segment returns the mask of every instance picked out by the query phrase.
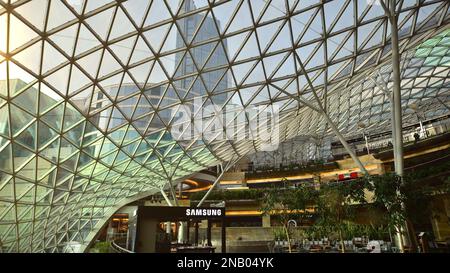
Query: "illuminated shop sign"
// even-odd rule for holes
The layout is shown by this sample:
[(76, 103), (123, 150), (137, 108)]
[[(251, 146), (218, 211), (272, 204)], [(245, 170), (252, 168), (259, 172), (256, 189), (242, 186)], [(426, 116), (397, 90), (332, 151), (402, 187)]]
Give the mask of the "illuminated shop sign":
[(222, 210), (220, 209), (193, 209), (190, 208), (186, 209), (186, 216), (221, 216), (222, 214)]

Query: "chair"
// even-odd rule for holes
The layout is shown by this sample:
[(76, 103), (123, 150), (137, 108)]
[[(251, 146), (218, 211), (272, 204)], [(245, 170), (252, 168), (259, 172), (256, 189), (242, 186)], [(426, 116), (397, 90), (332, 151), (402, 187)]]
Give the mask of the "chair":
[(268, 246), (269, 253), (274, 253), (275, 242), (273, 241), (271, 241), (267, 243), (267, 248)]

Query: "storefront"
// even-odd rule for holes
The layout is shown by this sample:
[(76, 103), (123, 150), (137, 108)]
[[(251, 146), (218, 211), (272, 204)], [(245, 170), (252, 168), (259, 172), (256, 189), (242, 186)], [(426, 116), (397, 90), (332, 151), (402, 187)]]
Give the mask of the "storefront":
[[(225, 208), (213, 207), (205, 207), (201, 208), (189, 207), (146, 206), (140, 206), (137, 211), (136, 220), (136, 236), (134, 248), (135, 252), (215, 252), (215, 248), (212, 244), (211, 239), (211, 231), (213, 222), (221, 225), (221, 252), (226, 253), (226, 227)], [(187, 229), (185, 233), (187, 237), (181, 242), (174, 242), (163, 227), (167, 222), (174, 223), (182, 223)], [(205, 243), (199, 243), (198, 231), (200, 222), (207, 222), (207, 234)], [(194, 228), (194, 238), (189, 238), (190, 228)]]

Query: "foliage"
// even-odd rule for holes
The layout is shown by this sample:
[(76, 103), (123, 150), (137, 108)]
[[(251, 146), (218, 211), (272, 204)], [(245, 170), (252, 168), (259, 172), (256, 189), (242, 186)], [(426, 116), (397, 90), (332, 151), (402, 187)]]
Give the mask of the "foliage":
[[(263, 190), (253, 189), (248, 189), (246, 190), (216, 190), (212, 191), (210, 195), (208, 196), (207, 200), (259, 200), (263, 198), (264, 192)], [(203, 192), (195, 192), (197, 193), (192, 193), (190, 197), (191, 200), (201, 200), (203, 197), (205, 193)]]
[[(390, 231), (404, 224), (405, 220), (413, 224), (424, 223), (432, 216), (433, 206), (432, 197), (437, 194), (450, 193), (450, 179), (448, 175), (450, 168), (450, 161), (442, 164), (407, 173), (403, 178), (391, 173), (382, 175), (364, 177), (354, 180), (321, 184), (320, 188), (316, 188), (309, 184), (305, 184), (296, 188), (276, 187), (265, 189), (238, 190), (234, 191), (229, 190), (213, 191), (208, 199), (217, 200), (228, 200), (247, 199), (260, 200), (262, 213), (270, 213), (274, 210), (278, 210), (278, 216), (285, 232), (286, 238), (291, 235), (287, 222), (295, 217), (296, 219), (309, 218), (313, 215), (309, 212), (312, 208), (315, 221), (315, 225), (305, 231), (307, 237), (312, 238), (328, 237), (332, 234), (342, 240), (346, 240), (356, 236), (367, 236), (374, 239), (385, 239)], [(356, 204), (366, 204), (365, 192), (373, 192), (373, 198), (369, 207), (374, 208), (383, 208), (386, 212), (384, 221), (386, 225), (381, 226), (367, 225), (357, 225), (352, 223), (357, 208)], [(204, 193), (192, 194), (192, 199), (196, 200), (202, 197)]]
[(285, 230), (282, 228), (277, 228), (273, 229), (273, 231), (274, 239), (278, 241), (283, 241), (287, 240), (287, 236)]
[(264, 197), (262, 200), (262, 204), (261, 209), (264, 213), (269, 214), (274, 210), (278, 210), (278, 216), (283, 227), (286, 239), (289, 240), (292, 236), (292, 231), (289, 227), (288, 223), (291, 218), (308, 217), (307, 209), (314, 206), (318, 197), (318, 193), (315, 189), (308, 186), (301, 186), (297, 188), (289, 189), (268, 188), (264, 192)]
[[(326, 162), (326, 163), (322, 160), (317, 160), (317, 161), (304, 164), (292, 163), (286, 166), (279, 168), (275, 167), (272, 165), (263, 166), (259, 166), (254, 170), (246, 174), (247, 176), (252, 178), (274, 176), (272, 175), (279, 176), (293, 174), (306, 173), (310, 173), (333, 169), (339, 168), (336, 162)], [(262, 173), (258, 173), (257, 171), (262, 171)]]
[(351, 222), (347, 222), (343, 227), (343, 238), (346, 240), (350, 240), (356, 237), (367, 237), (373, 240), (389, 239), (389, 227), (386, 225), (380, 225), (376, 226), (371, 224), (370, 225), (356, 224)]
[(110, 243), (108, 242), (97, 242), (92, 248), (92, 250), (94, 250), (98, 253), (109, 253), (110, 245)]
[(299, 210), (304, 212), (309, 208), (315, 205), (318, 196), (318, 192), (314, 188), (307, 186), (299, 186), (301, 187), (290, 189), (279, 189), (275, 187), (270, 188), (264, 190), (264, 196), (262, 204), (261, 209), (264, 213), (270, 213), (273, 209), (278, 209), (287, 212), (283, 214), (297, 215), (298, 216), (305, 215), (305, 213), (298, 213)]
[[(302, 186), (296, 189), (267, 189), (263, 199), (263, 211), (268, 212), (274, 209), (278, 209), (286, 212), (294, 210), (305, 210), (314, 207), (315, 224), (305, 232), (309, 238), (336, 236), (341, 240), (348, 240), (354, 237), (365, 236), (375, 239), (389, 239), (389, 230), (394, 230), (398, 227), (404, 225), (405, 221), (415, 224), (427, 221), (432, 213), (433, 208), (431, 200), (434, 194), (450, 193), (450, 185), (448, 176), (442, 176), (442, 172), (448, 172), (450, 163), (447, 163), (418, 172), (414, 172), (406, 175), (402, 179), (393, 173), (366, 177), (349, 181), (324, 184), (318, 189), (308, 186)], [(379, 226), (369, 225), (357, 225), (352, 223), (357, 208), (356, 204), (363, 204), (367, 203), (365, 196), (366, 191), (373, 192), (373, 199), (369, 207), (374, 208), (382, 208), (386, 210), (385, 221), (386, 225)], [(431, 184), (423, 183), (425, 179), (440, 173), (440, 183)], [(285, 213), (285, 221), (292, 217), (292, 213)], [(309, 214), (300, 214), (301, 217)]]
[(322, 232), (329, 233), (335, 233), (337, 234), (342, 245), (347, 236), (346, 236), (349, 232), (348, 225), (348, 221), (353, 220), (356, 210), (354, 203), (365, 203), (364, 188), (364, 184), (359, 181), (351, 181), (347, 183), (339, 183), (335, 185), (327, 184), (321, 187), (316, 210), (317, 219), (314, 225)]
[(370, 239), (376, 239), (381, 240), (379, 239), (388, 240), (390, 236), (390, 227), (386, 225), (381, 225), (377, 226), (373, 225), (365, 225), (363, 226), (364, 230), (363, 235), (368, 237)]
[(366, 188), (374, 193), (374, 205), (377, 206), (384, 207), (387, 211), (386, 217), (386, 221), (389, 227), (393, 229), (403, 225), (406, 219), (406, 215), (403, 208), (403, 204), (405, 201), (405, 195), (401, 191), (402, 181), (398, 175), (392, 173), (382, 175), (367, 177), (365, 178), (365, 182)]
[(406, 214), (413, 224), (417, 224), (422, 222), (430, 217), (435, 217), (432, 212), (433, 212), (434, 208), (432, 200), (434, 195), (450, 193), (450, 176), (448, 175), (450, 170), (450, 161), (446, 162), (446, 163), (425, 168), (421, 170), (408, 173), (404, 178), (404, 182), (401, 190), (406, 197), (405, 200), (407, 211), (406, 209)]
[[(357, 224), (350, 222), (345, 222), (345, 224), (341, 225), (342, 239), (345, 240), (351, 240), (356, 237), (361, 237), (365, 236), (371, 239), (378, 239), (389, 240), (389, 229), (387, 225), (377, 225), (379, 226), (371, 225)], [(309, 240), (321, 238), (328, 238), (332, 240), (339, 240), (339, 234), (333, 229), (329, 226), (319, 225), (314, 225), (304, 230), (304, 233)]]

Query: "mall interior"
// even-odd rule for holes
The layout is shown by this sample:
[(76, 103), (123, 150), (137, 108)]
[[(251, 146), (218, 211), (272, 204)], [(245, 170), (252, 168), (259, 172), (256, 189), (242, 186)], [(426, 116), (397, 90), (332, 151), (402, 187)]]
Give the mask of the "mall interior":
[(450, 2), (445, 0), (82, 0), (0, 0), (0, 253), (450, 253)]

